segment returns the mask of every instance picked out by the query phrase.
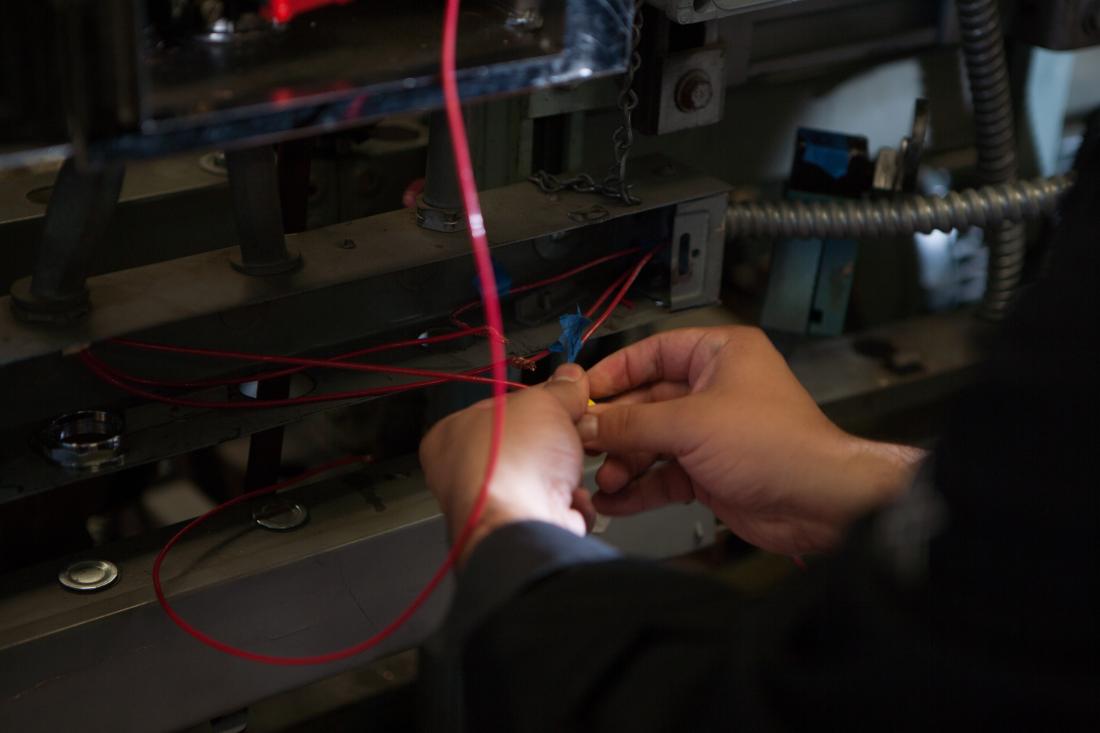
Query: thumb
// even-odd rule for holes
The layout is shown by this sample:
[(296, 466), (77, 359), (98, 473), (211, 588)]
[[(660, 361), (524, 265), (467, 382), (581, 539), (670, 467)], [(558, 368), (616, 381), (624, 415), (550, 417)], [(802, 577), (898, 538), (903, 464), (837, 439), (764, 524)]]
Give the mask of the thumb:
[(557, 399), (568, 412), (572, 421), (576, 422), (584, 414), (587, 409), (589, 397), (589, 380), (586, 371), (577, 364), (567, 363), (560, 366), (542, 388)]
[(687, 451), (690, 439), (688, 418), (691, 413), (687, 399), (677, 399), (657, 403), (611, 404), (597, 411), (591, 411), (578, 421), (578, 432), (586, 449), (620, 454), (642, 452), (679, 456)]

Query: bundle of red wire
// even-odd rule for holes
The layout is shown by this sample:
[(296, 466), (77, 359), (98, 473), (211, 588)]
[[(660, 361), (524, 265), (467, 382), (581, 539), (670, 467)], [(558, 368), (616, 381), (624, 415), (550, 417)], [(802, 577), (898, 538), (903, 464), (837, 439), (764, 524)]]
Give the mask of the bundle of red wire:
[[(125, 372), (107, 363), (89, 349), (81, 352), (80, 357), (87, 368), (104, 381), (134, 396), (181, 407), (215, 409), (243, 409), (268, 408), (380, 396), (452, 382), (494, 383), (494, 378), (479, 376), (491, 370), (491, 365), (473, 368), (464, 372), (443, 372), (408, 367), (358, 363), (349, 360), (362, 356), (405, 348), (420, 347), (481, 335), (491, 338), (504, 338), (487, 326), (470, 326), (458, 317), (482, 303), (479, 299), (465, 304), (451, 313), (451, 321), (460, 328), (453, 332), (391, 342), (358, 349), (326, 358), (308, 358), (251, 353), (153, 343), (126, 338), (112, 339), (110, 343), (146, 351), (266, 364), (289, 364), (294, 366), (245, 376), (179, 380), (156, 379)], [(409, 383), (278, 399), (240, 400), (212, 400), (173, 396), (152, 391), (148, 388), (199, 389), (235, 385), (289, 376), (311, 367), (427, 378)], [(583, 315), (596, 319), (581, 340), (586, 342), (616, 309), (653, 253), (644, 253), (639, 263), (615, 279)], [(644, 251), (642, 247), (633, 247), (599, 257), (553, 276), (513, 288), (508, 294), (517, 295), (569, 279), (590, 269)], [(547, 350), (531, 356), (514, 356), (510, 362), (530, 366), (549, 354)], [(614, 292), (609, 305), (599, 316), (595, 315)], [(507, 381), (505, 387), (524, 388), (522, 384)]]
[[(456, 76), (455, 57), (460, 0), (446, 0), (441, 60), (442, 88), (471, 243), (478, 275), (486, 323), (481, 329), (462, 325), (464, 330), (426, 340), (399, 342), (341, 355), (335, 359), (315, 360), (195, 349), (121, 341), (127, 345), (169, 352), (198, 354), (294, 366), (287, 369), (242, 379), (168, 383), (125, 376), (85, 350), (80, 356), (88, 368), (104, 380), (132, 394), (153, 400), (194, 407), (262, 407), (310, 401), (307, 396), (291, 402), (276, 400), (218, 403), (167, 397), (133, 385), (144, 382), (148, 386), (202, 387), (283, 376), (310, 366), (405, 374), (426, 378), (410, 385), (396, 385), (351, 393), (320, 395), (315, 400), (371, 396), (458, 380), (491, 384), (493, 395), (492, 429), (486, 470), (476, 502), (442, 564), (404, 610), (373, 636), (343, 649), (310, 656), (275, 656), (242, 649), (214, 638), (184, 620), (169, 603), (162, 586), (161, 571), (167, 554), (187, 533), (229, 508), (347, 465), (363, 462), (369, 459), (352, 455), (318, 466), (290, 479), (239, 496), (192, 520), (172, 536), (155, 558), (151, 575), (158, 603), (177, 626), (201, 643), (238, 658), (272, 665), (291, 666), (320, 664), (342, 660), (372, 648), (393, 634), (421, 607), (455, 565), (486, 504), (501, 445), (505, 414), (505, 391), (508, 386), (523, 387), (508, 382), (503, 324), (497, 286), (471, 163)], [(345, 359), (377, 351), (458, 338), (476, 333), (489, 334), (490, 365), (460, 374), (352, 363)], [(626, 273), (609, 286), (588, 313), (590, 318), (609, 297), (610, 305), (586, 330), (582, 340), (588, 340), (623, 300), (629, 288), (656, 251), (651, 249)], [(628, 250), (588, 264), (586, 268), (638, 250)], [(451, 319), (461, 324), (457, 316), (475, 306), (476, 302), (456, 310)], [(526, 360), (534, 363), (549, 354), (544, 350)], [(523, 286), (529, 290), (549, 283), (542, 281)], [(580, 270), (576, 269), (557, 277), (564, 279)], [(490, 370), (491, 378), (478, 376)]]

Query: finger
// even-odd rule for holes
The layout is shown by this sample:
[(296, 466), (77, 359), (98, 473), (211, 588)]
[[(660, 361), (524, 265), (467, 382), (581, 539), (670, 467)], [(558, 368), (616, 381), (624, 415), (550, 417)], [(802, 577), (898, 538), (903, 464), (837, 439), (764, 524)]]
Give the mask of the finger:
[(583, 537), (588, 533), (589, 526), (585, 517), (578, 510), (570, 509), (561, 517), (562, 527), (578, 536)]
[(609, 455), (597, 471), (594, 478), (600, 491), (608, 493), (614, 493), (626, 486), (629, 482), (649, 469), (658, 458), (657, 454), (643, 452), (623, 455)]
[(690, 382), (692, 363), (700, 357), (715, 353), (726, 340), (721, 331), (695, 328), (675, 330), (657, 334), (629, 346), (607, 357), (592, 368), (589, 373), (592, 396), (597, 399), (623, 393), (646, 384), (659, 381)]
[(568, 363), (560, 366), (542, 387), (546, 392), (554, 396), (565, 408), (574, 422), (584, 415), (588, 407), (589, 395), (589, 381), (586, 371), (578, 365), (572, 363)]
[(680, 398), (690, 393), (691, 387), (685, 382), (675, 382), (664, 381), (637, 388), (616, 396), (610, 401), (589, 408), (598, 411), (605, 405), (637, 404), (664, 401)]
[(658, 508), (673, 503), (687, 503), (693, 501), (695, 497), (691, 480), (681, 466), (674, 461), (658, 465), (632, 481), (619, 492), (612, 494), (597, 493), (593, 498), (593, 505), (599, 513), (608, 516), (626, 516)]
[(646, 404), (607, 405), (597, 411), (590, 411), (577, 422), (577, 429), (585, 448), (616, 454), (647, 452), (680, 456), (692, 449), (695, 438), (691, 435), (692, 397)]
[(571, 509), (579, 514), (583, 517), (586, 528), (586, 533), (591, 531), (595, 523), (597, 517), (597, 513), (592, 502), (592, 494), (586, 489), (582, 488), (578, 488), (573, 491)]

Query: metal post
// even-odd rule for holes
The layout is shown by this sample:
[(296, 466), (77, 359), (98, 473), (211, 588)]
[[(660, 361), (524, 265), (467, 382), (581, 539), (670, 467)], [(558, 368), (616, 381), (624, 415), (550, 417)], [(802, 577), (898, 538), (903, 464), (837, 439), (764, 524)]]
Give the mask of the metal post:
[(240, 246), (240, 259), (232, 262), (233, 266), (242, 273), (257, 276), (281, 274), (297, 269), (301, 263), (300, 254), (287, 248), (284, 234), (274, 149), (268, 145), (256, 148), (226, 152), (226, 161)]
[(47, 209), (41, 246), (33, 275), (15, 282), (11, 289), (13, 311), (19, 319), (29, 322), (66, 324), (82, 317), (90, 308), (86, 280), (92, 265), (93, 255), (103, 237), (118, 200), (126, 168), (121, 162), (102, 162), (83, 168), (69, 157), (59, 171)]
[[(276, 172), (280, 214), (283, 228), (288, 234), (305, 231), (307, 227), (309, 188), (311, 169), (312, 139), (285, 142), (279, 146)], [(249, 491), (275, 483), (279, 479), (284, 437), (283, 425), (251, 435), (243, 491)], [(291, 395), (291, 376), (260, 381), (257, 385), (256, 399), (285, 399)]]
[(461, 231), (465, 226), (462, 201), (455, 171), (454, 158), (446, 114), (440, 111), (432, 113), (430, 118), (426, 173), (424, 191), (417, 201), (416, 222), (423, 228), (444, 232)]

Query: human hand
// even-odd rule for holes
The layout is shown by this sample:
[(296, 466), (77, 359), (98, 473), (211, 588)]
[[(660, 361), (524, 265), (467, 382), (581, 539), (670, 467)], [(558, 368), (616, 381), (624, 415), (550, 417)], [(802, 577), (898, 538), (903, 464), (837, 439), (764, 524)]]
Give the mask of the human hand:
[[(588, 492), (580, 488), (583, 452), (575, 423), (584, 414), (588, 399), (588, 379), (582, 368), (573, 363), (561, 366), (547, 383), (507, 396), (504, 434), (486, 506), (458, 561), (462, 563), (481, 539), (503, 524), (529, 520), (549, 522), (582, 536), (595, 515)], [(439, 503), (453, 538), (458, 537), (475, 503), (485, 475), (492, 429), (492, 400), (485, 400), (438, 422), (420, 444), (420, 459), (428, 485)]]
[(670, 503), (697, 500), (710, 508), (736, 535), (764, 549), (787, 554), (800, 554), (832, 547), (851, 520), (898, 495), (908, 483), (922, 451), (855, 438), (839, 429), (823, 414), (761, 330), (746, 327), (675, 330), (650, 337), (609, 356), (588, 372), (593, 399), (614, 398), (594, 408), (577, 425), (586, 449), (608, 453), (595, 478), (600, 491), (593, 499), (596, 510), (608, 516), (628, 515)]

